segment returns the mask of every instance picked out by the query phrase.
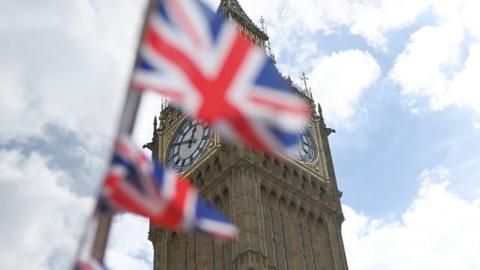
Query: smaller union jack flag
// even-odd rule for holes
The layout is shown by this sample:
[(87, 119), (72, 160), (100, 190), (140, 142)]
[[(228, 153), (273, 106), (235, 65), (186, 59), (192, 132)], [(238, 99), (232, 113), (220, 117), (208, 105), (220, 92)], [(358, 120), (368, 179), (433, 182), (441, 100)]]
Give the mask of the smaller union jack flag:
[(239, 230), (232, 224), (218, 211), (214, 207), (200, 199), (198, 194), (191, 182), (172, 171), (166, 169), (157, 162), (151, 161), (142, 151), (131, 145), (127, 139), (121, 139), (117, 142), (112, 164), (106, 178), (102, 193), (102, 201), (115, 210), (131, 212), (150, 218), (152, 223), (165, 228), (185, 231), (196, 230), (207, 235), (218, 238), (229, 239), (235, 238)]
[(288, 84), (284, 81), (271, 60), (262, 49), (251, 42), (222, 14), (214, 12), (202, 2), (197, 0), (158, 0), (157, 6), (149, 15), (146, 30), (139, 57), (139, 64), (133, 76), (133, 88), (137, 90), (150, 90), (169, 97), (170, 101), (190, 116), (203, 121), (220, 131), (223, 136), (235, 142), (245, 143), (256, 149), (272, 153), (278, 152), (293, 157), (297, 156), (300, 143), (300, 136), (306, 125), (309, 114), (308, 107)]

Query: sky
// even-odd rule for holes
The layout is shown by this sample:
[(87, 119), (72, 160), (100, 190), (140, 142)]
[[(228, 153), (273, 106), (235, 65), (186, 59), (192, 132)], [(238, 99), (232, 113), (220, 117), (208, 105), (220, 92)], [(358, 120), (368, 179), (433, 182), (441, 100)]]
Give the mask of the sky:
[[(330, 140), (346, 220), (343, 226), (343, 235), (350, 269), (397, 270), (480, 269), (480, 149), (480, 93), (476, 88), (480, 83), (480, 2), (476, 0), (297, 0), (239, 1), (255, 23), (264, 15), (272, 47), (280, 70), (298, 82), (303, 71), (307, 74), (314, 97), (322, 106), (328, 126), (336, 130)], [(106, 165), (133, 62), (145, 0), (0, 0), (0, 215), (0, 269), (66, 269), (70, 265)], [(112, 269), (152, 269), (152, 246), (147, 240), (148, 222), (129, 214), (116, 217), (106, 261)], [(140, 143), (151, 139), (153, 117), (158, 110), (158, 97), (143, 104), (135, 139)], [(208, 0), (212, 7), (218, 6), (218, 0)]]

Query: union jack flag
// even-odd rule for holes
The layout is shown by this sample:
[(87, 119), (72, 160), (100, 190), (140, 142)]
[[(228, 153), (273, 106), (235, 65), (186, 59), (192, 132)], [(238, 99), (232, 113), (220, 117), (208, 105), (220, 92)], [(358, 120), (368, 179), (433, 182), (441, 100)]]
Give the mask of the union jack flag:
[(300, 134), (305, 128), (309, 113), (309, 109), (282, 78), (271, 60), (262, 49), (251, 42), (228, 21), (223, 14), (215, 13), (199, 0), (159, 0), (149, 17), (140, 51), (139, 62), (133, 77), (133, 88), (137, 90), (152, 90), (168, 97), (171, 102), (183, 110), (187, 115), (201, 120), (218, 130), (225, 137), (235, 142), (241, 142), (257, 149), (272, 153), (279, 152), (292, 157), (297, 155), (300, 142)]
[(196, 190), (190, 182), (172, 171), (167, 170), (156, 161), (151, 161), (143, 152), (132, 145), (125, 139), (120, 139), (117, 143), (111, 168), (107, 174), (102, 194), (102, 199), (108, 205), (116, 210), (132, 212), (150, 218), (152, 223), (169, 229), (182, 230), (186, 231), (195, 230), (213, 237), (227, 239), (233, 239), (238, 233), (238, 229), (232, 224), (219, 212), (209, 204), (200, 199)]

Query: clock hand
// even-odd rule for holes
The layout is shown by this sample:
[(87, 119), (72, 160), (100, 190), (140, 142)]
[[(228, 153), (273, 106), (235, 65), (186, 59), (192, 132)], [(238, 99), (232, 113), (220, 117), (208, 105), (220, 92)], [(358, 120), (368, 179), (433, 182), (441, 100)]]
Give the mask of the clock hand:
[(198, 140), (194, 139), (188, 139), (190, 140), (183, 141), (176, 143), (171, 144), (174, 146), (185, 144), (189, 144), (189, 149), (191, 147), (190, 145), (196, 142)]
[(192, 144), (196, 141), (192, 141), (194, 140), (194, 136), (197, 130), (197, 125), (196, 123), (192, 131), (190, 139), (190, 144), (189, 142), (188, 148), (191, 148)]

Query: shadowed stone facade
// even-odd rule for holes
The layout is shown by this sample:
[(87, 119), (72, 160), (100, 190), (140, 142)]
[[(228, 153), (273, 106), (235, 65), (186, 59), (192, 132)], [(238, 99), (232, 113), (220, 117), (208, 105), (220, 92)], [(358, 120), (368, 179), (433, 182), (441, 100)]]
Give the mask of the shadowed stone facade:
[[(204, 146), (198, 145), (199, 152), (189, 165), (184, 168), (183, 174), (193, 181), (203, 197), (210, 201), (239, 226), (241, 233), (237, 240), (230, 242), (215, 241), (191, 234), (187, 235), (151, 227), (149, 238), (154, 248), (154, 270), (186, 270), (195, 269), (202, 270), (225, 269), (251, 270), (283, 269), (298, 270), (308, 269), (327, 270), (348, 270), (341, 233), (341, 225), (344, 220), (340, 202), (341, 192), (338, 191), (328, 139), (333, 130), (326, 127), (320, 106), (316, 110), (310, 93), (291, 84), (312, 108), (308, 135), (305, 139), (311, 148), (304, 161), (287, 161), (253, 151), (244, 146), (229, 144), (221, 139), (215, 131), (210, 132)], [(181, 148), (173, 142), (181, 135), (188, 120), (177, 110), (170, 106), (164, 106), (159, 117), (155, 119), (153, 140), (148, 145), (154, 156), (168, 164), (175, 155), (182, 155)], [(267, 35), (254, 25), (235, 0), (222, 0), (219, 8), (226, 12), (246, 34), (259, 44), (264, 46), (268, 39)]]

